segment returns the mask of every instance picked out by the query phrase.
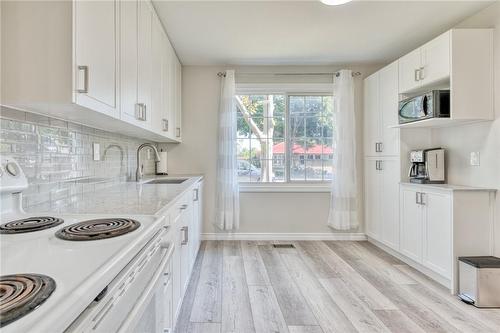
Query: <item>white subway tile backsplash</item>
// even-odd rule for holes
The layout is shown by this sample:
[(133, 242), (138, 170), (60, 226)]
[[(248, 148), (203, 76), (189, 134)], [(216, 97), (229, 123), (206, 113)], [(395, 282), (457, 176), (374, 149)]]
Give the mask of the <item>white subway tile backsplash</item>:
[[(105, 188), (119, 182), (135, 176), (136, 158), (136, 149), (144, 141), (114, 133), (108, 132), (61, 120), (6, 108), (2, 108), (0, 114), (0, 154), (8, 154), (17, 159), (26, 175), (30, 185), (23, 195), (23, 200), (26, 207), (37, 206), (40, 210), (52, 207), (61, 207), (75, 200), (74, 196), (90, 190)], [(92, 147), (93, 142), (101, 144), (101, 161), (93, 161)], [(154, 160), (148, 160), (143, 156), (145, 174), (154, 174)]]

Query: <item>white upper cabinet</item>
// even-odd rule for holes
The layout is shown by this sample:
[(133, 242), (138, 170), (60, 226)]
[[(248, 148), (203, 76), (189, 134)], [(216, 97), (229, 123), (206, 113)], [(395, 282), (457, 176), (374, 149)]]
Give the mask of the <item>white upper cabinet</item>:
[(422, 66), (421, 55), (421, 48), (415, 50), (399, 59), (399, 92), (404, 92), (413, 90), (420, 87), (419, 71)]
[(413, 91), (427, 85), (448, 79), (450, 75), (450, 32), (448, 31), (429, 42), (423, 46), (413, 51), (399, 59), (399, 68), (400, 92), (404, 93)]
[(398, 106), (398, 64), (396, 62), (389, 65), (365, 79), (364, 84), (364, 146), (365, 156), (395, 156), (399, 155), (399, 129), (390, 127), (397, 124)]
[(429, 119), (424, 121), (405, 124), (399, 127), (444, 126), (455, 123), (494, 119), (494, 105), (493, 101), (494, 89), (492, 74), (494, 70), (493, 45), (493, 29), (452, 29), (399, 59), (399, 93), (403, 98), (434, 89), (450, 89), (450, 117), (445, 119)]
[(118, 34), (117, 27), (118, 1), (74, 1), (74, 18), (75, 72), (75, 103), (93, 110), (115, 117), (119, 118), (118, 97)]
[(364, 129), (363, 133), (364, 137), (364, 151), (366, 156), (377, 156), (378, 150), (380, 127), (379, 98), (379, 76), (377, 72), (368, 77), (364, 81)]
[(152, 99), (153, 81), (152, 74), (153, 70), (152, 65), (152, 28), (153, 10), (149, 2), (145, 1), (138, 1), (138, 48), (137, 52), (138, 56), (138, 72), (137, 85), (138, 97), (136, 106), (137, 110), (137, 116), (140, 121), (144, 122), (146, 128), (151, 129), (153, 116)]
[(435, 83), (441, 82), (448, 79), (450, 75), (450, 45), (451, 41), (450, 36), (451, 32), (449, 31), (428, 42), (421, 48), (422, 64), (419, 74), (419, 82), (423, 85), (429, 85)]
[(175, 128), (181, 125), (176, 124), (175, 115), (180, 113), (180, 100), (176, 93), (180, 91), (180, 64), (169, 42), (166, 34), (150, 1), (103, 0), (99, 1), (55, 1), (51, 2), (21, 1), (2, 2), (2, 65), (1, 82), (2, 105), (13, 108), (40, 113), (106, 130), (159, 142), (179, 142)]
[(387, 66), (379, 71), (379, 110), (381, 127), (379, 136), (381, 144), (379, 146), (380, 153), (385, 156), (395, 156), (399, 155), (399, 129), (391, 127), (398, 124), (398, 66), (396, 62)]
[(175, 64), (175, 84), (174, 82), (175, 90), (175, 125), (176, 123), (175, 132), (175, 136), (178, 141), (182, 141), (182, 66), (178, 58), (174, 56)]

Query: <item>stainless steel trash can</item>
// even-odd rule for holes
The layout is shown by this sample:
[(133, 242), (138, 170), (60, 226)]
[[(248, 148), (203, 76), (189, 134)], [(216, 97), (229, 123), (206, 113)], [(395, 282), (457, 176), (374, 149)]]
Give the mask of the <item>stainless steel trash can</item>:
[(500, 258), (491, 256), (478, 256), (474, 257), (459, 257), (459, 291), (458, 296), (465, 302), (473, 305), (477, 307), (500, 307)]

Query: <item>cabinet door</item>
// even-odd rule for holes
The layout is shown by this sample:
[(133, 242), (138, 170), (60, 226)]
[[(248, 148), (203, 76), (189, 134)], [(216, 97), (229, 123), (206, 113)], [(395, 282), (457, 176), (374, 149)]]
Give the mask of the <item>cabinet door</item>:
[(445, 80), (449, 78), (450, 74), (450, 32), (448, 31), (426, 44), (422, 48), (422, 57), (423, 65), (422, 79), (421, 83), (425, 85)]
[(399, 156), (399, 129), (390, 127), (398, 124), (398, 63), (395, 62), (379, 71), (379, 91), (380, 119), (381, 127), (380, 125), (381, 134), (380, 134), (382, 145), (381, 144), (382, 155), (387, 156)]
[(151, 114), (152, 124), (151, 129), (158, 133), (162, 133), (165, 125), (163, 121), (164, 117), (165, 107), (163, 104), (163, 87), (164, 83), (163, 70), (164, 61), (163, 63), (164, 35), (163, 29), (159, 20), (155, 15), (153, 15), (152, 22), (152, 95), (150, 112)]
[(381, 230), (380, 223), (380, 171), (376, 169), (377, 160), (373, 159), (365, 159), (365, 167), (364, 176), (365, 182), (365, 210), (366, 232), (368, 236), (379, 241), (381, 240), (380, 235)]
[(138, 22), (138, 1), (122, 1), (120, 4), (120, 57), (121, 61), (120, 66), (120, 116), (123, 121), (142, 127), (146, 124), (138, 118), (136, 106), (138, 98), (137, 94), (138, 84)]
[(449, 194), (431, 193), (423, 193), (423, 201), (424, 206), (423, 230), (424, 235), (423, 240), (423, 264), (427, 267), (447, 278), (451, 278), (452, 251), (451, 236), (452, 232), (451, 223), (451, 198)]
[(400, 249), (402, 253), (420, 264), (422, 260), (422, 206), (416, 202), (417, 194), (417, 190), (410, 188), (402, 187), (400, 193), (400, 207), (401, 211), (400, 214), (401, 218), (400, 225), (401, 229), (400, 236)]
[(143, 105), (143, 113), (140, 117), (144, 123), (144, 127), (151, 128), (152, 122), (150, 108), (151, 110), (152, 88), (152, 9), (147, 1), (138, 1), (138, 53), (138, 99), (137, 103)]
[(176, 55), (174, 58), (175, 66), (175, 117), (176, 125), (175, 132), (177, 141), (182, 141), (182, 67), (179, 60)]
[(117, 25), (118, 7), (117, 1), (74, 1), (74, 46), (75, 92), (74, 103), (119, 119), (118, 88), (117, 76), (118, 66), (118, 42)]
[(174, 238), (174, 243), (175, 247), (172, 258), (172, 311), (173, 315), (172, 316), (174, 324), (181, 305), (181, 292), (182, 294), (181, 285), (181, 243), (180, 245), (182, 239), (180, 234), (178, 231), (180, 227), (181, 222), (181, 215), (178, 210), (176, 210), (177, 214), (174, 219), (174, 221), (171, 226), (173, 231), (175, 231), (173, 236)]
[(399, 190), (400, 170), (399, 159), (385, 159), (380, 162), (381, 172), (381, 185), (379, 191), (380, 202), (381, 240), (384, 244), (396, 250), (399, 250), (399, 197)]
[(187, 204), (183, 206), (181, 217), (181, 227), (179, 230), (180, 235), (179, 236), (181, 240), (180, 244), (181, 270), (181, 295), (183, 295), (185, 291), (188, 284), (189, 280), (191, 265), (190, 254), (189, 250), (190, 244), (190, 239), (192, 212), (192, 203), (186, 199)]
[(163, 293), (161, 301), (164, 303), (163, 308), (164, 310), (162, 328), (159, 332), (169, 332), (167, 333), (173, 332), (173, 324), (172, 291), (172, 279), (167, 275), (171, 275), (171, 264), (169, 264), (170, 269), (164, 277), (163, 286)]
[(415, 89), (421, 86), (418, 75), (418, 71), (422, 65), (421, 52), (420, 48), (408, 54), (399, 59), (399, 92), (404, 93)]
[(365, 156), (375, 156), (379, 154), (376, 150), (376, 143), (379, 142), (380, 123), (379, 108), (379, 74), (375, 73), (364, 80), (364, 152)]

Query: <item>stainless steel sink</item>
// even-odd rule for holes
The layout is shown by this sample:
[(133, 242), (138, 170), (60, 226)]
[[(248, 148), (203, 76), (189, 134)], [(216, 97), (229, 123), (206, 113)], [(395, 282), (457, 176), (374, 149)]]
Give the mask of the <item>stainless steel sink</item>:
[(180, 178), (176, 179), (158, 179), (149, 181), (144, 183), (145, 184), (180, 184), (188, 180), (188, 178)]

